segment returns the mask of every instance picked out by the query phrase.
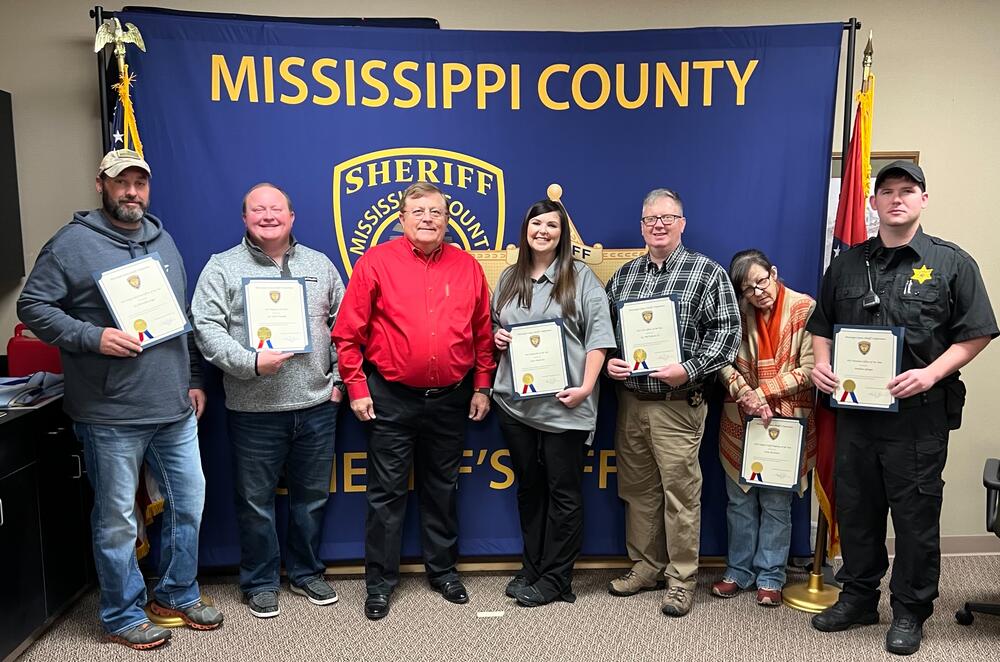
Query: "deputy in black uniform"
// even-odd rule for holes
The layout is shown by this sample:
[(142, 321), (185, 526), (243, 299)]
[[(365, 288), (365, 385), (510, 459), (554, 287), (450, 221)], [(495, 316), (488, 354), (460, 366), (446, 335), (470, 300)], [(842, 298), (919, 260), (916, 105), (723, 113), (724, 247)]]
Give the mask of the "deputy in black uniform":
[(886, 637), (886, 651), (907, 655), (919, 650), (923, 623), (932, 613), (940, 572), (939, 524), (949, 431), (959, 427), (966, 392), (957, 372), (998, 336), (998, 328), (978, 266), (971, 256), (954, 244), (923, 233), (918, 220), (928, 201), (924, 172), (912, 162), (894, 161), (878, 172), (871, 202), (880, 219), (879, 235), (835, 258), (823, 279), (818, 305), (806, 328), (814, 335), (815, 367), (812, 378), (821, 392), (832, 393), (839, 381), (830, 364), (834, 324), (905, 326), (901, 373), (888, 384), (891, 394), (900, 401), (897, 413), (838, 409), (835, 467), (837, 516), (839, 520), (843, 565), (836, 578), (844, 585), (837, 603), (811, 619), (814, 628), (824, 631), (840, 631), (855, 625), (878, 623), (879, 583), (889, 566), (885, 544), (887, 512), (891, 512), (896, 538), (896, 552), (890, 584), (893, 620)]

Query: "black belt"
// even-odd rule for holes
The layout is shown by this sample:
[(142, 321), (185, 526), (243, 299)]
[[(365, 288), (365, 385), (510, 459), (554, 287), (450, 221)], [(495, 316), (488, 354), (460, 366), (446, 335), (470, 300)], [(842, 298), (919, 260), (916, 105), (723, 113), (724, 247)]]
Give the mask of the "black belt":
[(946, 396), (945, 388), (936, 386), (923, 393), (899, 400), (899, 409), (909, 409), (924, 406), (928, 404), (944, 400)]
[(641, 401), (668, 401), (685, 400), (691, 403), (693, 399), (699, 403), (704, 397), (703, 386), (699, 385), (694, 387), (670, 391), (663, 393), (654, 393), (629, 390), (629, 392)]
[(386, 382), (392, 385), (415, 395), (426, 398), (438, 396), (455, 391), (464, 383), (461, 381), (451, 385), (443, 387), (435, 387), (427, 388), (411, 386), (397, 382)]
[(451, 385), (440, 387), (416, 387), (407, 385), (400, 382), (394, 382), (387, 379), (377, 370), (373, 364), (366, 362), (363, 365), (363, 370), (368, 377), (375, 375), (384, 382), (391, 386), (424, 398), (442, 395), (457, 390), (465, 380), (464, 379)]

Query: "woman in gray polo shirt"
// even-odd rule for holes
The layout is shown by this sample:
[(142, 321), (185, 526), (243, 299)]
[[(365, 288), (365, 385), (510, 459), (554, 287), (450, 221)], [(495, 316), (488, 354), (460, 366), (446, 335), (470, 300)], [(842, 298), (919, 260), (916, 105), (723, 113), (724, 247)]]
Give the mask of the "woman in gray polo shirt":
[[(522, 569), (507, 585), (506, 594), (525, 606), (539, 606), (557, 599), (575, 601), (571, 588), (573, 565), (581, 549), (583, 526), (581, 482), (585, 455), (595, 426), (598, 397), (598, 379), (607, 349), (616, 345), (604, 286), (587, 266), (573, 259), (568, 215), (559, 203), (544, 199), (531, 206), (520, 229), (518, 261), (502, 273), (492, 301), (495, 345), (501, 351), (493, 395), (501, 429), (510, 451), (518, 488), (518, 503), (524, 544)], [(541, 395), (528, 372), (514, 380), (508, 349), (513, 337), (508, 329), (512, 325), (559, 319), (566, 358), (567, 386), (555, 394)], [(528, 337), (535, 346), (538, 335)]]

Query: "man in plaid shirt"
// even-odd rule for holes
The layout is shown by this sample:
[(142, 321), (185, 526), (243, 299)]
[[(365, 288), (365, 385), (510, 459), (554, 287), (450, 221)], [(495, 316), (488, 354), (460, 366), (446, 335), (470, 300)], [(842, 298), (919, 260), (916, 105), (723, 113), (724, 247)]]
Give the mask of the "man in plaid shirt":
[[(672, 190), (656, 189), (647, 194), (642, 208), (641, 231), (649, 253), (622, 266), (610, 279), (606, 288), (616, 329), (618, 351), (610, 354), (606, 366), (608, 376), (620, 382), (616, 446), (619, 494), (626, 504), (626, 546), (633, 568), (608, 584), (611, 595), (625, 596), (668, 586), (660, 608), (665, 615), (684, 616), (691, 608), (698, 566), (702, 477), (698, 458), (707, 410), (703, 386), (719, 368), (734, 361), (740, 341), (740, 316), (737, 298), (723, 267), (705, 256), (687, 249), (680, 242), (686, 223), (680, 197)], [(682, 361), (663, 366), (648, 366), (656, 371), (639, 377), (631, 375), (636, 363), (623, 356), (618, 304), (629, 300), (670, 296), (677, 297)]]

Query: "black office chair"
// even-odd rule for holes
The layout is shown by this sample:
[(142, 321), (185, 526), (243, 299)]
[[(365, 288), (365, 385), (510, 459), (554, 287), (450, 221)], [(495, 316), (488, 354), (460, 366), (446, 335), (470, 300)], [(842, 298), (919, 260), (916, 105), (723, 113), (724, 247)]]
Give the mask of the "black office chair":
[[(986, 529), (1000, 537), (1000, 516), (998, 516), (998, 503), (1000, 503), (1000, 459), (993, 458), (987, 460), (985, 465), (983, 481), (987, 491), (987, 509)], [(974, 619), (973, 612), (985, 614), (1000, 615), (1000, 603), (973, 603), (967, 602), (962, 609), (958, 610), (955, 615), (956, 621), (962, 625), (970, 625)]]

